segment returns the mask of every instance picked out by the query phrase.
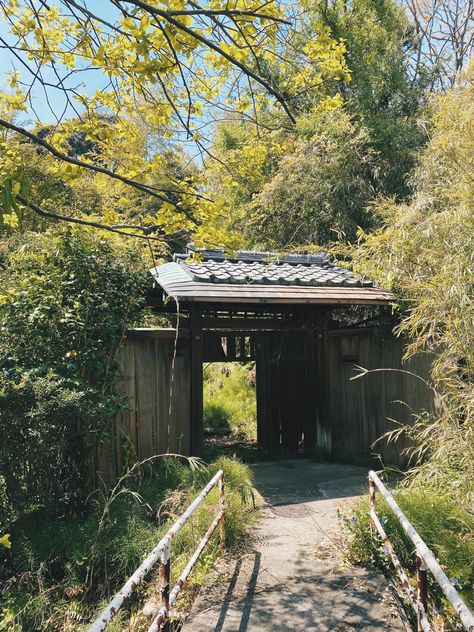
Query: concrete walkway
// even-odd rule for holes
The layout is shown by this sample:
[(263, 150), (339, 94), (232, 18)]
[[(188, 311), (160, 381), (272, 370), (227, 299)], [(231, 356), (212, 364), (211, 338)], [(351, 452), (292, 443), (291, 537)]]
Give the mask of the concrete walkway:
[(356, 497), (365, 491), (367, 470), (351, 466), (315, 463), (310, 461), (295, 460), (253, 465), (257, 490), (263, 499), (263, 506), (250, 549), (239, 558), (220, 563), (209, 586), (205, 587), (194, 604), (190, 617), (182, 629), (186, 632), (265, 632), (269, 631), (294, 632), (313, 630), (320, 632), (379, 631), (403, 632), (409, 629), (399, 617), (397, 606), (383, 578), (360, 568), (351, 568), (344, 564), (340, 554), (344, 535), (337, 521), (337, 510), (346, 511)]

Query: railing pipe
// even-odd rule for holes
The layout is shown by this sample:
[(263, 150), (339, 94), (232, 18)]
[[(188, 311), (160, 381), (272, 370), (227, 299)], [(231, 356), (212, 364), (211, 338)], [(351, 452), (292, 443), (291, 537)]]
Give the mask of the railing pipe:
[(161, 556), (164, 546), (162, 539), (136, 571), (132, 575), (123, 586), (115, 595), (108, 605), (89, 628), (88, 632), (102, 632), (117, 613), (123, 603), (132, 593), (150, 571)]
[(223, 473), (219, 480), (219, 494), (220, 514), (221, 516), (219, 524), (220, 528), (220, 546), (221, 550), (225, 549), (226, 544), (225, 523), (225, 486), (224, 475)]
[(174, 605), (183, 586), (198, 560), (202, 552), (219, 524), (220, 524), (222, 516), (222, 511), (216, 517), (204, 536), (200, 541), (198, 546), (185, 568), (182, 572), (171, 592), (169, 594), (168, 606), (166, 609), (163, 605), (148, 630), (148, 632), (158, 632), (169, 616), (169, 610)]
[[(417, 591), (417, 596), (418, 604), (422, 605), (425, 612), (427, 612), (428, 604), (428, 589), (427, 570), (427, 566), (421, 556), (417, 552), (416, 561)], [(418, 632), (422, 632), (423, 629), (421, 621), (422, 611), (420, 607), (418, 607), (417, 614), (417, 622)]]
[(454, 608), (465, 628), (469, 632), (474, 632), (474, 617), (444, 572), (433, 554), (416, 531), (395, 501), (393, 497), (374, 471), (369, 471), (369, 479), (373, 481), (382, 494), (385, 500), (398, 519), (406, 533), (415, 545), (417, 551), (417, 555), (421, 558), (433, 575), (448, 600)]
[(375, 514), (376, 512), (376, 498), (375, 494), (376, 490), (375, 484), (369, 474), (368, 481), (369, 501), (370, 515), (371, 513), (370, 525), (372, 533), (375, 535), (376, 527), (375, 523), (372, 518), (372, 513)]
[(170, 581), (171, 559), (171, 544), (169, 540), (164, 548), (161, 558), (160, 571), (161, 597), (161, 610), (164, 614), (164, 620), (168, 619), (170, 608)]
[[(205, 499), (213, 488), (223, 477), (223, 471), (219, 470), (170, 529), (144, 561), (112, 599), (107, 606), (89, 628), (87, 632), (102, 632), (112, 620), (124, 602), (133, 592), (136, 588), (143, 580), (160, 558), (162, 563), (160, 573), (166, 586), (166, 571), (162, 569), (166, 564), (165, 558), (170, 559), (170, 553), (171, 541), (187, 522), (196, 510)], [(166, 594), (162, 596), (162, 608), (166, 608), (168, 617), (169, 606), (166, 602)], [(168, 575), (168, 588), (169, 586), (169, 573)]]
[(371, 521), (377, 530), (392, 561), (392, 563), (399, 577), (403, 589), (417, 614), (418, 626), (425, 632), (432, 632), (432, 629), (426, 615), (426, 607), (423, 603), (423, 609), (421, 609), (417, 597), (399, 560), (388, 537), (385, 532), (376, 513), (372, 510), (370, 514)]

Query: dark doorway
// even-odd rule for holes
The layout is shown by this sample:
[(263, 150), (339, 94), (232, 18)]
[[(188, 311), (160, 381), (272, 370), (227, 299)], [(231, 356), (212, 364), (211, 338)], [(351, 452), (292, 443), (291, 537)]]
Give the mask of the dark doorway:
[[(209, 455), (209, 448), (221, 447), (224, 454), (235, 448), (236, 453), (250, 453), (252, 457), (269, 458), (291, 458), (314, 454), (315, 448), (318, 411), (317, 400), (318, 387), (317, 344), (314, 331), (298, 332), (269, 331), (243, 335), (212, 336), (205, 339), (206, 356), (210, 361), (204, 365), (204, 433), (205, 453)], [(233, 360), (226, 362), (218, 361), (218, 358)]]

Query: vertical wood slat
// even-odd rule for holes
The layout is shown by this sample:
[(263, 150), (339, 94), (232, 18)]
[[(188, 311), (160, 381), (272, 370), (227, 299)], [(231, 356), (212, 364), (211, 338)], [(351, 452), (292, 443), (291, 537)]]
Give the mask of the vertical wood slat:
[(257, 434), (259, 447), (263, 449), (264, 452), (268, 452), (269, 446), (266, 404), (264, 395), (266, 387), (266, 377), (267, 368), (265, 362), (265, 336), (260, 335), (256, 343), (256, 396), (257, 418)]
[(161, 453), (170, 451), (169, 440), (169, 433), (170, 415), (169, 410), (170, 383), (171, 371), (169, 366), (172, 361), (169, 357), (169, 346), (168, 341), (155, 340), (155, 362), (156, 366), (155, 381), (156, 419), (155, 421), (156, 437), (156, 444), (155, 448), (157, 453)]
[(191, 355), (190, 362), (191, 369), (190, 380), (190, 401), (191, 409), (190, 413), (191, 421), (191, 454), (201, 457), (203, 448), (203, 349), (202, 318), (199, 308), (192, 307), (190, 311), (190, 351)]
[[(122, 443), (126, 435), (126, 419), (127, 411), (123, 411), (117, 415), (117, 419), (115, 421), (115, 443), (114, 447), (115, 461), (115, 468), (117, 473), (121, 472), (123, 468), (123, 456)], [(129, 384), (126, 379), (126, 377), (122, 372), (121, 378), (117, 386), (124, 394), (126, 398), (130, 397), (129, 392)], [(122, 346), (118, 353), (117, 359), (119, 366), (124, 367), (126, 364), (127, 346)]]
[(135, 360), (138, 417), (139, 421), (138, 428), (138, 442), (137, 451), (139, 459), (145, 459), (155, 454), (153, 443), (153, 428), (156, 416), (155, 378), (156, 372), (154, 345), (153, 339), (143, 339), (135, 343), (136, 347)]
[[(186, 454), (190, 454), (190, 436), (189, 427), (190, 405), (190, 373), (189, 352), (186, 356), (181, 342), (179, 341), (177, 353), (174, 363), (174, 379), (172, 387), (171, 402), (171, 415), (168, 414), (169, 434), (169, 450), (173, 452), (178, 452)], [(169, 347), (169, 355), (173, 356), (173, 348)], [(171, 375), (169, 381), (171, 393)]]
[[(317, 350), (315, 332), (312, 331), (308, 333), (305, 346), (305, 350), (307, 369), (305, 377), (307, 384), (307, 390), (306, 401), (307, 409), (305, 414), (307, 420), (305, 430), (305, 453), (309, 455), (315, 454), (317, 447), (316, 438), (318, 398), (319, 398), (317, 378)], [(328, 366), (325, 370), (328, 371)]]
[[(407, 458), (401, 454), (407, 444), (404, 440), (391, 444), (381, 441), (372, 449), (372, 444), (384, 434), (395, 427), (389, 419), (394, 419), (403, 424), (413, 423), (412, 411), (420, 412), (433, 406), (431, 393), (419, 380), (398, 370), (408, 370), (425, 378), (429, 375), (430, 361), (426, 355), (416, 356), (407, 363), (402, 362), (405, 341), (394, 338), (390, 333), (384, 336), (372, 335), (370, 331), (364, 333), (345, 331), (329, 338), (329, 364), (331, 415), (334, 457), (367, 464), (373, 453), (380, 454), (385, 463), (404, 465)], [(395, 369), (370, 373), (358, 380), (350, 380), (357, 375), (356, 364), (367, 369)], [(354, 352), (356, 337), (358, 341), (357, 362), (343, 362), (344, 354)]]
[(332, 451), (331, 403), (329, 375), (328, 325), (328, 312), (325, 308), (321, 308), (320, 316), (317, 323), (316, 336), (317, 353), (316, 357), (317, 393), (317, 421), (316, 440), (318, 452), (326, 456), (330, 455)]

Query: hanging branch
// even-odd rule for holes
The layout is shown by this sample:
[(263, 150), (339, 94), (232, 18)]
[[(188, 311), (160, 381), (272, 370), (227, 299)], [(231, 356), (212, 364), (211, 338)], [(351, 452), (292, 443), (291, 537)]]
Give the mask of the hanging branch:
[[(287, 115), (293, 124), (297, 122), (289, 107), (284, 96), (266, 80), (219, 46), (200, 33), (193, 30), (182, 23), (173, 16), (173, 11), (169, 11), (161, 10), (141, 0), (127, 0), (127, 3), (142, 9), (155, 16), (163, 18), (177, 29), (185, 33), (198, 41), (211, 50), (217, 53), (228, 61), (235, 67), (240, 69), (244, 74), (253, 79), (258, 83), (281, 104)], [(262, 17), (258, 12), (254, 12), (254, 17)], [(204, 14), (205, 10), (200, 10), (198, 13)], [(275, 22), (279, 19), (271, 17)], [(225, 10), (220, 14), (225, 16)]]
[[(151, 226), (143, 227), (139, 225), (107, 225), (96, 221), (73, 217), (60, 214), (44, 209), (26, 198), (20, 194), (16, 194), (15, 199), (21, 204), (41, 216), (50, 219), (92, 227), (130, 237), (147, 240), (161, 241), (173, 237), (162, 232), (161, 236), (154, 236), (147, 233), (151, 232), (155, 232), (162, 229), (157, 226)], [(126, 232), (125, 229), (138, 230), (146, 234), (142, 234)]]

